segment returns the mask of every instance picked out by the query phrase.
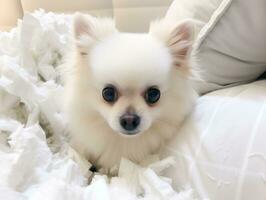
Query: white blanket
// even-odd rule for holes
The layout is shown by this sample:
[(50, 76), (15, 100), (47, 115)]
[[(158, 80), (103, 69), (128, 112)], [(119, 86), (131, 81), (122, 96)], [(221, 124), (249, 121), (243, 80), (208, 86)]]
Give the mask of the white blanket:
[(88, 181), (92, 175), (88, 170), (91, 165), (67, 145), (66, 121), (62, 112), (61, 101), (63, 90), (57, 68), (62, 64), (62, 60), (68, 48), (71, 16), (63, 15), (47, 14), (43, 11), (38, 11), (32, 14), (26, 14), (23, 21), (19, 21), (18, 27), (7, 33), (0, 32), (0, 155), (0, 199), (7, 200), (61, 200), (80, 200), (91, 199), (95, 200), (142, 199), (173, 199), (177, 200), (194, 199), (190, 189), (178, 193), (171, 188), (171, 179), (160, 176), (161, 172), (175, 162), (171, 157), (161, 161), (156, 158), (151, 158), (152, 162), (147, 168), (143, 168), (125, 159), (121, 161), (119, 176), (110, 179), (103, 175), (95, 175), (88, 186)]

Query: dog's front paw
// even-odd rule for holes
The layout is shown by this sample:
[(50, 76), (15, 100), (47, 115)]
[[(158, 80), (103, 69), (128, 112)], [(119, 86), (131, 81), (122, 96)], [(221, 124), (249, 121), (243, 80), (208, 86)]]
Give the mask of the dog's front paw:
[(98, 170), (100, 171), (97, 171), (101, 174), (104, 174), (110, 177), (117, 176), (118, 174), (118, 166), (115, 166), (111, 168), (102, 168)]
[(93, 165), (88, 169), (93, 173), (98, 172), (98, 170), (96, 166), (94, 165)]
[(109, 175), (108, 174), (109, 171), (108, 168), (100, 168), (98, 172), (101, 174)]

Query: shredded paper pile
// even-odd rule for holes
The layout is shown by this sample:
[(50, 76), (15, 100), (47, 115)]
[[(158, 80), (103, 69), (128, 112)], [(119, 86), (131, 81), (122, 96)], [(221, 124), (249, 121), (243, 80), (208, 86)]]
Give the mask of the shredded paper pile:
[(67, 145), (67, 124), (62, 111), (63, 86), (60, 82), (60, 76), (58, 70), (62, 64), (70, 45), (71, 16), (48, 13), (40, 10), (33, 13), (25, 14), (24, 19), (18, 22), (18, 26), (9, 32), (0, 32), (0, 200), (7, 200), (123, 200), (144, 199), (154, 200), (158, 199), (193, 200), (191, 189), (180, 192), (174, 191), (171, 186), (171, 179), (161, 176), (162, 171), (175, 162), (171, 157), (163, 160), (154, 159), (148, 167), (141, 167), (125, 159), (121, 160), (118, 176), (110, 178), (100, 174), (93, 174), (88, 170), (91, 165)]

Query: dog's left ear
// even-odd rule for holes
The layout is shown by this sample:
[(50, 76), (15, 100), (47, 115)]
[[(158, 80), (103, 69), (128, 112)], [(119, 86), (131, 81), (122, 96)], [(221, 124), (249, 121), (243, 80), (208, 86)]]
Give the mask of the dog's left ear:
[(185, 66), (187, 69), (187, 63), (189, 54), (191, 49), (193, 37), (193, 26), (191, 21), (187, 20), (180, 23), (176, 25), (172, 25), (175, 23), (162, 19), (162, 20), (152, 22), (151, 26), (150, 27), (150, 34), (152, 35), (164, 43), (169, 50), (172, 55), (174, 67), (175, 66), (179, 68)]
[(166, 42), (166, 44), (170, 50), (171, 53), (173, 57), (173, 64), (177, 67), (187, 67), (187, 62), (189, 58), (188, 57), (191, 49), (193, 37), (193, 27), (191, 23), (189, 22), (182, 22), (182, 23), (176, 26), (171, 32)]
[(74, 15), (73, 24), (73, 32), (76, 46), (81, 55), (86, 55), (92, 46), (96, 43), (107, 37), (112, 34), (117, 32), (115, 25), (113, 20), (109, 18), (98, 18), (87, 15), (77, 13)]

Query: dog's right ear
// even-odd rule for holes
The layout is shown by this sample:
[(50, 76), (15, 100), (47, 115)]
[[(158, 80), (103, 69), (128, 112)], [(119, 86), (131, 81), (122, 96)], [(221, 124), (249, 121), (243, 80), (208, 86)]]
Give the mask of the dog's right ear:
[(96, 18), (89, 15), (79, 14), (81, 13), (77, 13), (74, 15), (73, 26), (73, 32), (77, 49), (80, 53), (82, 55), (87, 55), (91, 47), (97, 42), (107, 37), (112, 34), (116, 33), (117, 31), (113, 20), (108, 18)]
[(92, 32), (92, 27), (91, 29), (92, 23), (90, 18), (88, 17), (79, 13), (77, 13), (74, 15), (73, 26), (73, 32), (75, 40), (75, 44), (77, 48), (81, 55), (87, 55), (89, 49), (93, 42), (95, 38), (95, 37)]

